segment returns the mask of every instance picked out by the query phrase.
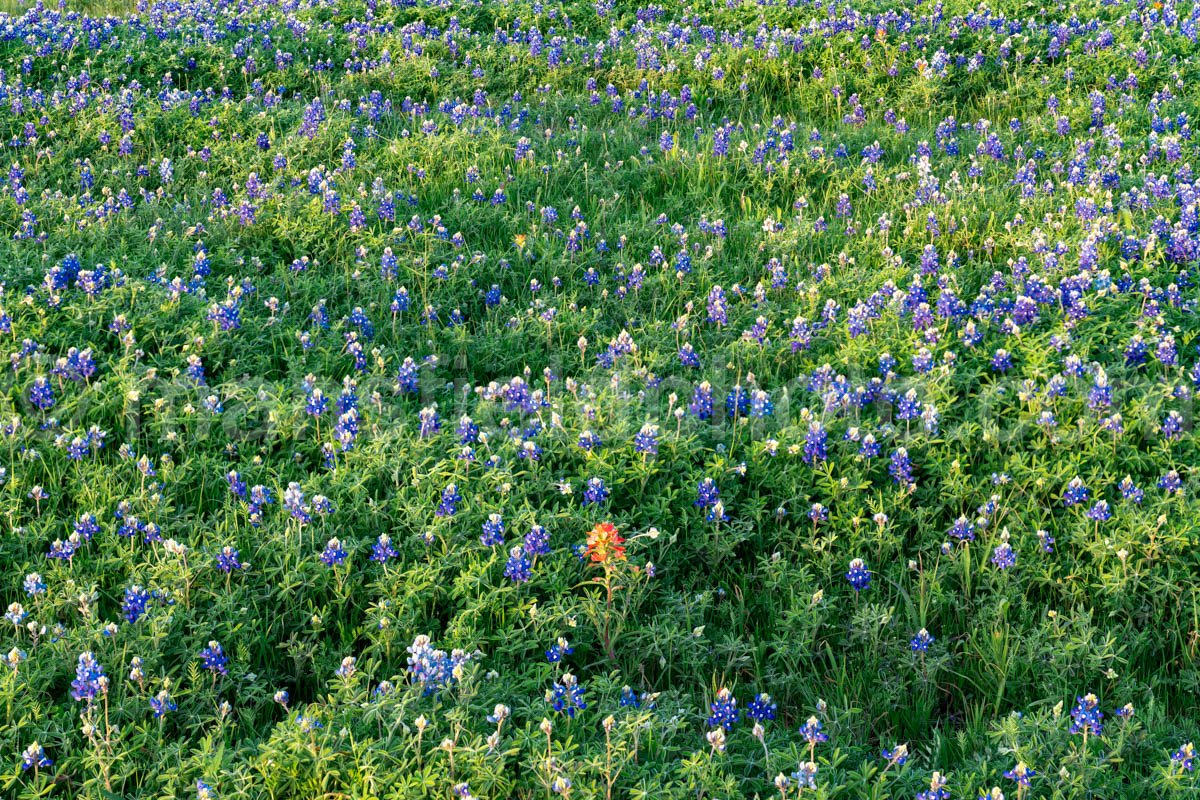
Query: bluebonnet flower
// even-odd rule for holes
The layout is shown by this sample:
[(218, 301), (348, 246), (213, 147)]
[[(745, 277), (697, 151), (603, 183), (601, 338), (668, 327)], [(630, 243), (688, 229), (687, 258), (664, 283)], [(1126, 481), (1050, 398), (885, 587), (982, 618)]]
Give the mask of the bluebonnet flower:
[(138, 656), (134, 656), (131, 660), (131, 664), (129, 674), (129, 680), (138, 685), (141, 689), (145, 680), (145, 675), (143, 667), (144, 663), (142, 658)]
[(708, 319), (720, 327), (728, 324), (728, 318), (726, 298), (725, 293), (721, 286), (715, 284), (710, 291), (708, 296), (707, 303)]
[(691, 343), (684, 343), (680, 348), (678, 352), (678, 358), (681, 365), (685, 367), (694, 368), (699, 368), (702, 364), (699, 356)]
[(314, 494), (312, 497), (312, 510), (323, 515), (329, 515), (334, 512), (334, 504), (330, 503), (329, 498), (326, 498), (324, 494)]
[(965, 541), (967, 542), (975, 540), (975, 526), (964, 516), (960, 516), (955, 522), (948, 532), (949, 536), (960, 541)]
[[(14, 647), (8, 653), (0, 657), (0, 662), (4, 663), (14, 672), (18, 671), (22, 662), (27, 659), (27, 652)], [(57, 635), (54, 640), (57, 640)], [(61, 628), (61, 626), (56, 627)]]
[(765, 693), (760, 693), (751, 701), (747, 704), (746, 711), (748, 718), (757, 722), (762, 722), (776, 719), (775, 718), (778, 707), (769, 694)]
[(755, 343), (759, 345), (766, 345), (770, 322), (765, 316), (759, 316), (751, 328), (743, 332), (742, 336), (742, 340), (749, 343)]
[(314, 388), (307, 396), (305, 409), (307, 414), (317, 417), (321, 416), (327, 411), (328, 405), (328, 400), (319, 388)]
[(221, 645), (216, 640), (210, 640), (207, 646), (200, 651), (201, 666), (215, 674), (228, 675), (228, 670), (227, 666), (228, 660)]
[(372, 549), (371, 559), (385, 565), (392, 558), (397, 557), (398, 553), (392, 546), (390, 537), (386, 534), (380, 534)]
[(342, 660), (335, 672), (336, 677), (346, 680), (353, 678), (357, 671), (356, 660), (353, 656), (345, 656)]
[(929, 372), (933, 367), (933, 357), (931, 352), (925, 348), (921, 348), (913, 358), (912, 363), (914, 370), (919, 374), (924, 374)]
[(710, 506), (706, 517), (706, 521), (716, 523), (727, 522), (729, 518), (725, 511), (725, 507), (723, 501), (717, 500)]
[(504, 544), (504, 539), (505, 527), (502, 514), (496, 513), (490, 513), (488, 518), (482, 525), (482, 533), (479, 539), (483, 545), (489, 547)]
[[(1181, 414), (1177, 411), (1172, 409), (1167, 414), (1160, 426), (1160, 431), (1166, 440), (1171, 441), (1176, 441), (1180, 439), (1184, 429), (1185, 421)], [(1187, 388), (1180, 388), (1175, 390), (1174, 396), (1188, 396)]]
[(312, 734), (324, 728), (324, 724), (319, 720), (311, 715), (298, 714), (295, 719), (295, 723), (301, 732), (307, 734)]
[(725, 403), (727, 414), (730, 418), (741, 417), (745, 417), (749, 414), (750, 406), (750, 395), (748, 391), (739, 385), (735, 385), (728, 393), (725, 399)]
[(570, 718), (574, 718), (577, 712), (584, 710), (588, 707), (584, 697), (586, 690), (572, 673), (566, 672), (561, 675), (552, 688), (546, 691), (546, 701), (550, 703), (555, 711), (566, 714)]
[(897, 418), (901, 420), (911, 420), (919, 417), (921, 413), (922, 405), (918, 398), (915, 389), (910, 389), (902, 396), (897, 400)]
[(803, 451), (803, 459), (806, 464), (813, 464), (824, 461), (828, 458), (827, 447), (828, 435), (819, 421), (811, 422), (806, 433)]
[(703, 508), (708, 508), (715, 504), (720, 498), (720, 491), (713, 478), (705, 478), (698, 484), (697, 491), (697, 498), (693, 505)]
[(187, 358), (187, 366), (184, 373), (198, 385), (202, 386), (206, 384), (205, 372), (203, 364), (199, 356), (191, 353)]
[[(397, 391), (401, 393), (410, 394), (416, 394), (419, 390), (419, 367), (411, 357), (406, 357), (399, 368), (397, 373), (396, 380)], [(397, 304), (394, 300), (393, 305), (393, 312), (396, 314)]]
[(1072, 723), (1069, 730), (1073, 734), (1090, 734), (1098, 736), (1103, 733), (1103, 725), (1102, 721), (1104, 714), (1099, 708), (1098, 698), (1090, 693), (1081, 697), (1077, 697), (1076, 704), (1071, 712)]
[(459, 423), (456, 429), (456, 433), (459, 437), (460, 443), (465, 445), (477, 441), (479, 436), (480, 430), (478, 425), (468, 416), (464, 415), (460, 419)]
[(724, 687), (719, 690), (710, 706), (711, 713), (707, 720), (707, 724), (711, 727), (721, 726), (726, 730), (731, 730), (740, 717), (740, 712), (737, 708), (737, 701), (730, 690)]
[(658, 452), (658, 439), (659, 429), (657, 425), (646, 423), (634, 437), (634, 448), (635, 452), (648, 455), (656, 455)]
[(1007, 531), (1002, 536), (1000, 543), (995, 546), (991, 559), (992, 563), (1001, 570), (1005, 570), (1015, 565), (1016, 561), (1016, 554), (1008, 540)]
[(454, 516), (457, 512), (458, 508), (458, 504), (462, 502), (462, 497), (457, 488), (456, 484), (450, 483), (443, 491), (439, 503), (435, 512), (436, 516), (443, 517)]
[(599, 504), (608, 499), (610, 492), (601, 478), (597, 477), (593, 477), (586, 480), (582, 503), (585, 506), (593, 504)]
[(829, 738), (827, 733), (823, 732), (823, 723), (815, 716), (810, 716), (806, 722), (800, 728), (800, 733), (810, 747), (810, 751), (817, 744), (827, 742)]
[(1195, 749), (1192, 742), (1187, 742), (1171, 754), (1171, 758), (1175, 763), (1179, 764), (1183, 771), (1191, 772), (1194, 768), (1195, 754)]
[(1090, 498), (1090, 491), (1079, 476), (1075, 476), (1068, 484), (1063, 496), (1063, 504), (1069, 507), (1077, 505), (1085, 502)]
[(805, 318), (798, 316), (792, 320), (790, 335), (790, 348), (792, 353), (796, 353), (807, 350), (812, 346), (815, 329)]
[(138, 585), (133, 585), (125, 590), (122, 606), (122, 610), (124, 617), (129, 624), (136, 623), (145, 612), (146, 606), (152, 597), (151, 593)]
[(511, 708), (503, 704), (495, 704), (493, 712), (486, 717), (487, 722), (498, 725), (502, 724), (511, 714)]
[(92, 652), (88, 651), (79, 655), (76, 671), (76, 677), (72, 684), (71, 697), (77, 701), (86, 701), (89, 707), (96, 697), (107, 694), (109, 684), (103, 668)]
[(559, 637), (556, 641), (545, 653), (546, 658), (549, 663), (559, 663), (566, 655), (571, 655), (574, 651), (565, 637)]
[(177, 705), (173, 700), (167, 690), (163, 689), (158, 692), (149, 702), (154, 718), (160, 718), (165, 717), (168, 713), (177, 710)]
[(881, 447), (873, 434), (868, 433), (862, 437), (858, 454), (860, 458), (870, 459), (878, 456), (881, 451)]
[(1103, 500), (1099, 500), (1086, 512), (1086, 517), (1097, 522), (1105, 521), (1111, 518), (1112, 514), (1108, 503)]
[(930, 646), (936, 640), (925, 628), (921, 628), (910, 642), (911, 650), (915, 653), (923, 653), (927, 652)]
[(700, 420), (705, 420), (712, 417), (714, 407), (713, 402), (713, 390), (711, 385), (707, 381), (703, 381), (694, 388), (692, 401), (689, 405), (689, 411)]
[(913, 486), (913, 478), (912, 463), (906, 448), (900, 447), (892, 453), (888, 470), (894, 482), (905, 487)]
[(712, 153), (714, 157), (723, 157), (728, 155), (730, 138), (729, 130), (723, 126), (718, 126), (713, 133), (713, 140)]
[(247, 509), (250, 522), (252, 526), (256, 527), (260, 526), (262, 521), (261, 514), (266, 505), (272, 504), (274, 501), (269, 489), (261, 485), (255, 485), (249, 491), (249, 498), (247, 502)]
[(95, 513), (85, 513), (85, 515), (80, 515), (76, 522), (72, 531), (72, 535), (78, 537), (78, 540), (84, 542), (90, 542), (92, 537), (100, 532), (100, 523), (97, 522)]
[(46, 555), (49, 559), (70, 561), (77, 550), (79, 546), (79, 538), (76, 534), (72, 534), (65, 543), (62, 539), (57, 539), (51, 544), (49, 552)]
[[(808, 788), (814, 790), (817, 788), (816, 781), (816, 777), (818, 770), (818, 766), (814, 761), (810, 760), (800, 764), (797, 770), (791, 774), (790, 779), (793, 785), (797, 786), (798, 792)], [(778, 776), (776, 780), (778, 784)]]
[(93, 537), (100, 529), (96, 516), (92, 514), (83, 514), (76, 521), (73, 528), (73, 532), (84, 542), (90, 541)]
[(201, 780), (196, 780), (196, 796), (197, 800), (217, 800), (217, 795), (214, 789), (208, 784)]
[(23, 588), (27, 595), (32, 597), (46, 592), (46, 585), (42, 580), (40, 573), (34, 572), (26, 575), (23, 582)]
[(602, 445), (600, 437), (591, 430), (585, 430), (580, 435), (578, 441), (578, 447), (589, 452), (594, 452), (600, 449)]
[(320, 125), (326, 120), (326, 113), (323, 104), (319, 98), (314, 98), (305, 109), (302, 122), (299, 130), (300, 134), (311, 140), (317, 136)]
[(932, 775), (930, 779), (929, 789), (920, 792), (916, 795), (915, 800), (949, 800), (951, 796), (949, 790), (946, 789), (947, 779), (942, 773), (935, 771)]
[(755, 389), (751, 394), (749, 416), (753, 418), (763, 418), (769, 416), (773, 413), (774, 406), (768, 393), (760, 389)]
[(970, 542), (974, 541), (974, 530), (977, 530), (966, 517), (959, 517), (946, 533), (951, 537), (962, 542)]
[(144, 530), (144, 526), (136, 517), (130, 516), (122, 519), (121, 523), (117, 531), (118, 536), (125, 538), (132, 538), (140, 532)]
[(347, 552), (343, 547), (340, 539), (336, 537), (329, 539), (324, 549), (320, 555), (321, 562), (330, 567), (334, 567), (343, 563), (347, 557)]
[(420, 426), (419, 434), (421, 438), (428, 438), (441, 430), (441, 422), (435, 405), (424, 408), (419, 412)]
[(74, 437), (68, 447), (67, 452), (68, 458), (74, 461), (80, 461), (89, 454), (90, 450), (89, 444), (87, 440), (81, 437)]
[(245, 498), (247, 491), (247, 483), (242, 479), (237, 471), (231, 471), (226, 474), (226, 478), (231, 494), (241, 498)]
[(56, 402), (53, 389), (47, 380), (44, 376), (37, 376), (34, 380), (33, 384), (29, 392), (29, 400), (35, 407), (43, 411), (47, 411), (54, 406)]
[(4, 618), (16, 627), (20, 626), (27, 616), (27, 613), (24, 608), (20, 603), (15, 602), (10, 604)]
[(530, 579), (532, 571), (532, 563), (522, 546), (515, 546), (510, 550), (503, 574), (513, 582), (524, 582)]
[(1039, 546), (1044, 553), (1052, 553), (1055, 539), (1048, 531), (1042, 530), (1038, 530), (1036, 534), (1039, 541)]
[(1182, 480), (1178, 472), (1174, 470), (1170, 470), (1162, 476), (1157, 483), (1158, 487), (1170, 494), (1178, 493), (1182, 488)]
[(548, 531), (545, 527), (535, 524), (525, 536), (523, 542), (523, 546), (526, 553), (532, 558), (545, 555), (549, 555), (551, 551), (549, 542), (550, 536)]
[(1004, 777), (1017, 783), (1019, 788), (1026, 791), (1031, 785), (1032, 778), (1036, 776), (1036, 771), (1031, 769), (1023, 762), (1018, 762), (1012, 769), (1004, 772)]
[(288, 510), (292, 517), (302, 524), (311, 523), (311, 507), (304, 503), (304, 494), (297, 482), (290, 482), (283, 495), (283, 506)]
[(1088, 407), (1094, 409), (1100, 409), (1108, 407), (1112, 404), (1112, 389), (1108, 382), (1106, 372), (1102, 369), (1097, 369), (1094, 377), (1094, 381), (1088, 396)]
[(219, 570), (228, 574), (235, 570), (242, 569), (246, 566), (239, 559), (239, 554), (237, 550), (230, 546), (224, 546), (216, 557), (216, 565)]
[(1148, 357), (1148, 346), (1141, 335), (1134, 335), (1124, 350), (1124, 356), (1126, 364), (1132, 366), (1138, 366), (1145, 363)]
[(908, 749), (906, 744), (900, 744), (890, 749), (884, 749), (881, 753), (881, 757), (892, 765), (902, 766), (906, 763), (908, 755)]
[(86, 381), (94, 375), (96, 370), (96, 364), (92, 348), (81, 350), (75, 347), (70, 347), (66, 356), (57, 359), (51, 371), (52, 375), (74, 381)]
[(35, 741), (28, 746), (22, 753), (21, 765), (23, 770), (27, 771), (31, 769), (48, 767), (53, 765), (53, 761), (47, 756), (44, 749), (39, 743)]
[(862, 559), (856, 558), (850, 562), (848, 571), (845, 577), (855, 591), (859, 592), (869, 587), (871, 580), (871, 574)]

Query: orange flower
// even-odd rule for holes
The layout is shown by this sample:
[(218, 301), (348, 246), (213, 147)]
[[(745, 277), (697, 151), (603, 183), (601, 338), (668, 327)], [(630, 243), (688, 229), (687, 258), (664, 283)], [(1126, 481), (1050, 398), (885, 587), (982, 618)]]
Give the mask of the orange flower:
[(587, 535), (586, 552), (592, 561), (599, 564), (605, 564), (611, 560), (624, 560), (625, 554), (624, 540), (618, 533), (616, 528), (612, 523), (604, 522), (596, 525)]
[(519, 250), (523, 250), (526, 244), (527, 238), (525, 234), (519, 234), (514, 237), (514, 242), (516, 246)]

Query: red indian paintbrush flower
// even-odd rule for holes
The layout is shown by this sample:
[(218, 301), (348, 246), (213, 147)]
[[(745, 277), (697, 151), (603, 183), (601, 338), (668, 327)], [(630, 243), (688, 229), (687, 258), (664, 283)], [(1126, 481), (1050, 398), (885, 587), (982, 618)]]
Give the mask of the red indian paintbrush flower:
[(625, 556), (624, 540), (618, 533), (616, 528), (612, 523), (605, 522), (597, 524), (587, 535), (586, 553), (594, 563), (605, 564), (612, 560), (623, 560)]

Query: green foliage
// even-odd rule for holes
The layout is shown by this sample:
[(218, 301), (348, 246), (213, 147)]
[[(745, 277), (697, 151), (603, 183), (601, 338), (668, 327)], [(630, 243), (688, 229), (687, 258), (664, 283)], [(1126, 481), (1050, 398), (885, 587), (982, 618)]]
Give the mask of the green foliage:
[[(0, 195), (0, 339), (14, 355), (0, 380), (0, 552), (6, 665), (0, 665), (0, 792), (12, 797), (235, 798), (899, 798), (934, 792), (942, 772), (955, 799), (1001, 787), (1010, 798), (1195, 797), (1181, 746), (1195, 737), (1200, 631), (1192, 394), (1196, 386), (1194, 141), (1195, 14), (1132, 3), (1046, 6), (901, 3), (805, 4), (377, 3), (347, 2), (83, 3), (0, 19), (1, 133), (14, 165)], [(93, 702), (73, 698), (72, 674), (87, 651), (106, 669), (107, 687)], [(1106, 714), (1101, 735), (1070, 733), (1077, 697), (1096, 691)], [(612, 521), (626, 551), (594, 560), (587, 532)], [(766, 391), (771, 411), (726, 413), (727, 393)], [(1030, 321), (1012, 320), (1033, 275), (1049, 292)], [(740, 702), (729, 731), (710, 720), (725, 688)], [(537, 525), (549, 532), (548, 552), (511, 553)], [(924, 328), (905, 304), (915, 282), (933, 309)], [(756, 730), (747, 705), (764, 693), (778, 710)], [(852, 558), (866, 562), (871, 584), (858, 592), (845, 577)], [(713, 387), (711, 419), (690, 408), (701, 381)], [(798, 730), (813, 716), (830, 739), (810, 744)], [(503, 517), (502, 545), (480, 542), (495, 513)], [(890, 471), (901, 447), (913, 461), (911, 482)], [(954, 315), (935, 308), (952, 290), (970, 309)], [(810, 456), (812, 426), (828, 433), (827, 455)], [(719, 285), (728, 307), (721, 322), (705, 306)], [(697, 500), (707, 478), (720, 488), (720, 508)], [(1065, 503), (1075, 477), (1090, 490), (1088, 503)], [(455, 514), (439, 510), (451, 484), (462, 494)], [(1113, 392), (1106, 406), (1090, 396), (1102, 374)], [(35, 742), (53, 765), (22, 767)], [(94, 358), (95, 372), (72, 374), (81, 350)], [(1020, 763), (1037, 773), (1027, 788), (1009, 774)], [(1126, 355), (1135, 335), (1149, 347), (1144, 362)], [(227, 673), (200, 654), (219, 642)], [(899, 412), (908, 396), (933, 418)], [(79, 270), (107, 276), (89, 293)], [(862, 332), (846, 321), (872, 304)], [(1112, 518), (1088, 516), (1102, 498)], [(314, 416), (314, 388), (330, 405)]]

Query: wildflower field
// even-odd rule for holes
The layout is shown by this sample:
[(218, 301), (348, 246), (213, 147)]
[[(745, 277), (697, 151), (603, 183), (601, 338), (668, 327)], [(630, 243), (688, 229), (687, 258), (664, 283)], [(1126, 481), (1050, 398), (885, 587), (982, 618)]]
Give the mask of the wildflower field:
[(670, 0), (137, 0), (33, 4), (12, 0), (0, 25), (0, 439), (0, 797), (575, 800), (1198, 798), (1192, 741), (1200, 737), (1200, 513), (1194, 396), (1200, 389), (1200, 180), (1192, 121), (1200, 110), (1200, 6), (1174, 0)]

